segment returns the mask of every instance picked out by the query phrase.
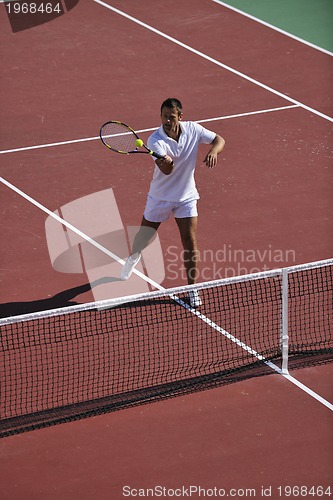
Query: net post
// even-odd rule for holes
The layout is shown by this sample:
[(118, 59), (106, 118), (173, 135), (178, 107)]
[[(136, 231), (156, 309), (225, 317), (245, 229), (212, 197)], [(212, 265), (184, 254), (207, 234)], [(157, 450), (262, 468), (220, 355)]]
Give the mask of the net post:
[(288, 346), (289, 342), (288, 329), (288, 290), (289, 284), (288, 279), (289, 275), (287, 267), (282, 270), (282, 298), (281, 321), (281, 335), (280, 339), (281, 343), (282, 359), (282, 374), (288, 374)]

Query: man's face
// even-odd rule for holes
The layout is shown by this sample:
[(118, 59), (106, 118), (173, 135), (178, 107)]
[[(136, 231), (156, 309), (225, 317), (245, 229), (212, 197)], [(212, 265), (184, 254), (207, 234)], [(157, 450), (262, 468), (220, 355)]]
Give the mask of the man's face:
[(177, 132), (179, 128), (179, 122), (182, 118), (182, 114), (179, 115), (178, 110), (175, 108), (171, 108), (163, 107), (162, 110), (161, 115), (161, 119), (164, 131), (168, 134), (170, 134), (170, 132)]

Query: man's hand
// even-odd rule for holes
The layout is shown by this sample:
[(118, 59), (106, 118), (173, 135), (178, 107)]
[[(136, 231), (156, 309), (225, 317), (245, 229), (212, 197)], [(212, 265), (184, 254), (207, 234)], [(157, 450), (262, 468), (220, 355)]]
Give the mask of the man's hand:
[(208, 168), (212, 168), (216, 166), (217, 162), (217, 154), (218, 153), (214, 154), (211, 152), (209, 152), (206, 156), (204, 160), (205, 163)]
[(156, 164), (163, 174), (168, 175), (170, 175), (172, 172), (174, 168), (174, 166), (172, 158), (167, 155), (161, 159), (157, 159), (155, 162)]

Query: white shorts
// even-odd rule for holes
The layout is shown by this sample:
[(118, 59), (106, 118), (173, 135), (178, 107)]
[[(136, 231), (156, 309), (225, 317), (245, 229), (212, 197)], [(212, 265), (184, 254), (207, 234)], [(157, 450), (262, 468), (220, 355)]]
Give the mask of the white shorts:
[(162, 222), (167, 221), (172, 212), (175, 218), (180, 218), (195, 217), (198, 215), (197, 206), (197, 199), (186, 200), (182, 202), (173, 202), (157, 200), (148, 195), (146, 207), (144, 213), (145, 219), (151, 222)]

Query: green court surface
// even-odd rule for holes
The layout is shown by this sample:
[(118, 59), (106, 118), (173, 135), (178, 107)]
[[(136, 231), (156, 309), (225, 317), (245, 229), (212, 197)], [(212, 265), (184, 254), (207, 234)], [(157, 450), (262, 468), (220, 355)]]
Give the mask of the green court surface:
[(333, 15), (333, 0), (232, 0), (228, 0), (220, 4), (229, 5), (291, 34), (328, 51), (333, 52), (333, 31), (332, 27)]

